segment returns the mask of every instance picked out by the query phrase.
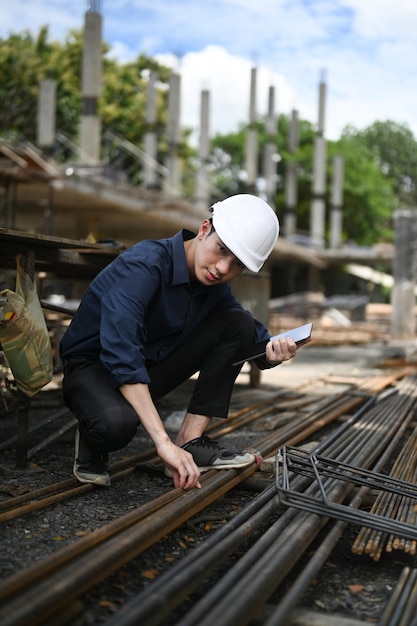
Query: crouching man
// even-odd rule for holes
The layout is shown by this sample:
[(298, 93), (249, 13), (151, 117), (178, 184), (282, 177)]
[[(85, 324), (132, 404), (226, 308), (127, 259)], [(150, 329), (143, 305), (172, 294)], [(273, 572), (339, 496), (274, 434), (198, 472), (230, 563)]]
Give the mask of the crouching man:
[[(254, 462), (254, 455), (245, 452), (226, 449), (204, 434), (212, 417), (227, 418), (233, 386), (242, 366), (233, 366), (236, 355), (253, 344), (267, 340), (266, 355), (255, 362), (263, 370), (295, 357), (297, 347), (291, 338), (271, 341), (267, 329), (239, 304), (233, 295), (228, 283), (247, 269), (258, 273), (274, 247), (279, 233), (278, 220), (273, 210), (259, 197), (241, 193), (217, 203), (211, 209), (211, 217), (203, 220), (197, 233), (184, 229), (171, 238), (142, 241), (122, 253), (97, 275), (87, 290), (60, 346), (61, 357), (64, 363), (63, 391), (65, 402), (78, 419), (73, 472), (80, 482), (109, 487), (108, 454), (127, 445), (134, 436), (138, 425), (142, 425), (150, 437), (161, 460), (172, 475), (175, 487), (185, 489), (200, 487), (200, 473), (209, 469), (240, 468)], [(196, 373), (200, 373), (175, 443), (168, 435), (154, 403)]]

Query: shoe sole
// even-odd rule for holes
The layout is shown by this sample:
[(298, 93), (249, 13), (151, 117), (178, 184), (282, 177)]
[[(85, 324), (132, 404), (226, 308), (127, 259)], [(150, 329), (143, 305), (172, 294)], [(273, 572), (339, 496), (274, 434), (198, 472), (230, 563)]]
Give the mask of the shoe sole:
[(107, 476), (101, 475), (96, 475), (91, 479), (84, 477), (77, 473), (77, 469), (74, 465), (73, 474), (77, 479), (80, 482), (84, 484), (91, 484), (102, 487), (110, 487), (111, 483), (111, 478), (108, 474)]
[[(250, 461), (246, 461), (239, 464), (234, 463), (234, 464), (211, 465), (209, 466), (197, 466), (201, 473), (206, 472), (211, 470), (234, 469), (238, 469), (246, 467), (256, 461), (256, 457), (253, 457)], [(172, 478), (172, 473), (169, 468), (165, 467), (164, 474), (168, 477)]]
[(239, 469), (247, 466), (251, 464), (256, 461), (255, 457), (254, 456), (251, 460), (243, 462), (239, 464), (234, 463), (226, 464), (220, 464), (207, 466), (203, 466), (199, 467), (200, 472), (212, 470), (211, 469), (219, 470), (224, 469)]

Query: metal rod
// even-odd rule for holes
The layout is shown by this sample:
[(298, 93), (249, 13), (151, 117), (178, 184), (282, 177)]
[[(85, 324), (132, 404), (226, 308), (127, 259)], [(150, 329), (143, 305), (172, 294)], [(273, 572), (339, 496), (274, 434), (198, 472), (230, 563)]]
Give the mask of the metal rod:
[[(205, 596), (181, 621), (182, 626), (198, 623), (201, 626), (208, 626), (215, 621), (221, 622), (223, 626), (240, 626), (249, 623), (257, 609), (280, 583), (304, 550), (311, 542), (325, 522), (322, 516), (318, 517), (299, 512), (295, 519), (297, 524), (290, 527), (284, 527), (262, 556), (253, 561), (250, 559), (251, 548), (230, 571)], [(368, 442), (366, 448), (362, 448), (362, 432), (357, 429), (357, 456), (371, 463), (387, 443), (387, 438), (392, 430), (392, 415), (391, 418), (391, 430), (386, 423), (383, 428), (376, 428), (372, 442)], [(396, 426), (400, 423), (400, 416), (395, 414)], [(231, 578), (237, 584), (229, 586)], [(261, 540), (262, 541), (271, 530), (271, 527)], [(275, 557), (279, 553), (279, 560)], [(280, 522), (285, 518), (285, 513)]]
[[(69, 409), (65, 408), (61, 408), (47, 418), (38, 422), (28, 429), (28, 433), (31, 434), (37, 430), (49, 424), (56, 419), (57, 419), (68, 413), (69, 413)], [(15, 435), (0, 443), (0, 451), (8, 448), (17, 441), (17, 435)]]
[[(288, 618), (293, 609), (299, 604), (300, 599), (307, 589), (312, 579), (317, 577), (321, 568), (341, 537), (343, 532), (347, 526), (346, 522), (338, 521), (333, 527), (309, 561), (282, 600), (269, 618), (265, 626), (283, 626), (288, 623)], [(384, 466), (391, 456), (408, 426), (408, 422), (404, 421), (396, 431), (375, 466), (375, 471), (380, 471)], [(364, 495), (370, 490), (365, 487), (361, 487), (350, 503), (350, 507), (360, 508)]]
[(49, 436), (28, 450), (27, 457), (28, 459), (35, 455), (38, 452), (46, 447), (51, 443), (55, 441), (64, 434), (75, 427), (78, 422), (77, 418), (74, 418), (68, 422)]
[[(207, 505), (207, 501), (193, 500), (204, 495), (199, 489), (196, 493), (181, 493), (181, 498), (162, 510), (154, 517), (148, 516), (147, 521), (136, 524), (120, 537), (116, 536), (107, 544), (99, 549), (90, 551), (77, 561), (61, 568), (51, 581), (47, 579), (34, 583), (30, 590), (22, 592), (18, 601), (6, 604), (4, 624), (14, 624), (20, 615), (26, 621), (30, 618), (34, 626), (55, 613), (72, 600), (94, 585), (97, 580), (110, 573), (157, 541), (161, 537)], [(220, 613), (220, 623), (224, 626), (231, 624), (244, 625), (259, 605), (258, 600), (269, 596), (272, 587), (280, 583), (300, 557), (325, 523), (322, 517), (313, 516), (289, 509), (279, 518), (253, 547), (224, 578), (211, 591), (222, 599), (230, 584), (230, 592), (226, 604), (232, 615), (227, 611)], [(363, 398), (345, 396), (336, 402), (329, 402), (326, 410), (315, 412), (268, 438), (261, 443), (262, 452), (274, 449), (288, 443), (288, 438), (301, 440), (306, 432), (314, 432), (363, 402)], [(387, 444), (388, 417), (386, 424), (380, 424), (374, 414), (374, 422), (364, 420), (364, 429), (373, 430), (374, 438), (360, 429), (355, 428), (355, 438), (347, 434), (342, 437), (351, 442), (348, 457), (341, 459), (352, 464), (359, 458), (370, 462)], [(209, 502), (216, 499), (252, 474), (255, 468), (250, 467), (239, 472), (211, 472), (204, 477), (203, 489), (209, 487)], [(376, 377), (366, 384), (367, 389), (375, 393), (397, 377)], [(220, 608), (220, 604), (209, 603), (203, 615), (204, 621), (199, 620), (188, 623), (213, 624), (211, 610)], [(337, 489), (341, 496), (351, 487), (337, 480)], [(340, 444), (336, 442), (327, 451), (330, 455)], [(401, 416), (395, 415), (396, 428), (401, 421)], [(311, 483), (310, 479), (301, 478), (299, 482)], [(268, 568), (268, 577), (264, 578), (264, 568)], [(330, 478), (326, 477), (324, 483), (326, 487)], [(269, 580), (272, 566), (273, 580)], [(246, 567), (252, 561), (253, 566)], [(150, 594), (153, 585), (149, 585)]]
[(145, 623), (149, 626), (160, 623), (169, 614), (173, 607), (177, 605), (199, 585), (202, 579), (207, 577), (208, 573), (221, 564), (223, 560), (231, 551), (235, 547), (272, 514), (276, 507), (273, 501), (274, 495), (274, 489), (272, 484), (268, 488), (208, 539), (198, 546), (189, 554), (156, 579), (152, 586), (151, 595), (147, 588), (139, 594), (107, 622), (106, 626), (134, 626)]
[(253, 468), (250, 466), (237, 472), (211, 472), (204, 477), (202, 489), (189, 491), (175, 490), (177, 498), (158, 511), (125, 530), (122, 539), (116, 535), (104, 544), (90, 550), (75, 561), (68, 562), (65, 567), (56, 571), (53, 579), (42, 579), (20, 593), (19, 597), (3, 604), (0, 608), (0, 621), (3, 626), (13, 626), (30, 621), (33, 626), (42, 624), (64, 606), (89, 589), (100, 580), (116, 570), (155, 543), (169, 532), (177, 528), (188, 519), (253, 473)]

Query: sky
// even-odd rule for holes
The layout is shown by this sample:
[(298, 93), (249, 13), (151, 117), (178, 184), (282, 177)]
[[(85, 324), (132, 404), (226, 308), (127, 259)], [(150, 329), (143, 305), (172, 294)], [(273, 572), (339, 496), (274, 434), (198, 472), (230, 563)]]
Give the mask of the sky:
[(326, 86), (325, 115), (325, 137), (336, 140), (348, 124), (360, 130), (378, 120), (405, 123), (417, 137), (417, 0), (90, 0), (90, 5), (80, 0), (0, 0), (0, 38), (27, 30), (37, 35), (41, 26), (49, 25), (50, 40), (64, 40), (71, 28), (83, 29), (85, 11), (90, 7), (101, 12), (103, 19), (103, 38), (110, 46), (109, 56), (125, 63), (144, 53), (175, 69), (181, 75), (181, 124), (197, 131), (199, 127), (201, 90), (210, 91), (210, 133), (226, 133), (236, 131), (240, 123), (249, 122), (250, 69), (257, 67), (256, 111), (260, 115), (266, 115), (269, 87), (275, 87), (275, 113), (289, 114), (295, 109), (300, 117), (317, 126), (319, 84), (322, 80)]

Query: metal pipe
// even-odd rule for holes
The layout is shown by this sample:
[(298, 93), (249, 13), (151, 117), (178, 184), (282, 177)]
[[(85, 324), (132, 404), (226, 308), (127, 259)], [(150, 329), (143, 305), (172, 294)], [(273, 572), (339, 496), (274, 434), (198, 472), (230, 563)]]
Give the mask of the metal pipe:
[(402, 595), (404, 586), (407, 582), (411, 571), (409, 567), (405, 567), (402, 571), (399, 579), (390, 597), (386, 606), (383, 614), (379, 622), (378, 626), (394, 626), (392, 621), (392, 617), (398, 604), (401, 600)]
[[(324, 523), (323, 519), (299, 513), (297, 526), (292, 525), (290, 529), (284, 529), (278, 535), (277, 542), (271, 542), (270, 548), (264, 552), (261, 558), (257, 558), (255, 562), (249, 560), (254, 550), (250, 549), (219, 583), (212, 588), (181, 622), (182, 626), (199, 623), (199, 626), (207, 626), (217, 620), (225, 626), (245, 625), (253, 616), (260, 604), (267, 599), (315, 536)], [(360, 456), (365, 458), (376, 455), (380, 442), (373, 440), (372, 449), (370, 443)], [(235, 582), (239, 579), (239, 585), (229, 584), (231, 578)], [(387, 429), (385, 429), (385, 436), (381, 438), (386, 444)], [(261, 541), (272, 531), (268, 529)], [(279, 554), (279, 564), (278, 566), (275, 554)], [(246, 589), (243, 595), (241, 589)]]
[(24, 588), (31, 585), (47, 575), (52, 573), (65, 564), (119, 533), (138, 521), (146, 518), (179, 497), (178, 491), (173, 490), (147, 503), (123, 516), (116, 519), (86, 536), (79, 538), (75, 544), (69, 545), (41, 560), (16, 573), (3, 581), (0, 590), (0, 603), (9, 600)]
[[(270, 616), (264, 626), (280, 626), (286, 624), (290, 614), (298, 604), (300, 599), (307, 589), (312, 579), (316, 578), (323, 565), (344, 532), (348, 523), (339, 521), (335, 523), (332, 529), (298, 577), (292, 584), (290, 589), (281, 601), (276, 609)], [(410, 422), (404, 421), (397, 430), (375, 466), (375, 471), (381, 471), (391, 456), (402, 437)], [(364, 496), (369, 490), (362, 486), (349, 505), (355, 508), (360, 507)]]
[[(28, 433), (31, 434), (37, 430), (49, 424), (53, 421), (69, 413), (69, 409), (60, 407), (61, 408), (47, 418), (43, 420), (37, 421), (33, 426), (28, 429)], [(15, 435), (0, 443), (0, 451), (6, 449), (16, 442), (17, 438), (17, 435)], [(33, 408), (33, 402), (31, 402), (31, 408)]]
[(55, 441), (64, 434), (72, 429), (74, 429), (78, 422), (76, 418), (74, 418), (68, 422), (49, 436), (44, 439), (36, 445), (29, 449), (27, 453), (28, 460), (38, 452), (46, 447), (51, 443)]
[[(180, 499), (163, 508), (156, 516), (148, 516), (146, 520), (135, 525), (120, 537), (116, 536), (106, 545), (88, 552), (79, 560), (64, 567), (55, 576), (52, 584), (47, 580), (41, 580), (17, 599), (5, 607), (5, 619), (2, 624), (15, 624), (19, 615), (23, 615), (23, 619), (29, 619), (34, 626), (46, 618), (94, 585), (97, 580), (117, 569), (126, 562), (147, 548), (200, 510), (251, 475), (256, 470), (255, 465), (244, 470), (223, 472), (209, 472), (204, 478), (203, 490), (188, 493), (180, 492)], [(289, 436), (299, 440), (308, 432), (314, 432), (344, 413), (347, 407), (358, 406), (364, 399), (344, 396), (340, 401), (328, 404), (328, 411), (313, 413), (296, 423), (282, 429), (262, 442), (261, 447), (265, 452), (286, 442), (285, 437)], [(310, 527), (312, 516), (303, 516), (292, 510), (286, 512), (278, 522), (284, 524), (278, 532), (276, 526), (270, 534), (277, 532), (278, 539), (286, 537), (288, 545), (297, 537), (295, 548), (284, 563), (284, 567), (291, 567), (309, 544), (323, 524), (323, 520), (315, 518), (315, 523)], [(388, 384), (389, 377), (376, 377), (370, 388)], [(265, 539), (264, 548), (276, 550), (274, 544), (270, 547)], [(297, 523), (291, 528), (291, 520)], [(285, 529), (286, 522), (290, 530)], [(258, 545), (255, 552), (261, 548)]]
[(117, 536), (113, 537), (103, 545), (93, 549), (56, 571), (53, 579), (42, 579), (32, 585), (29, 589), (22, 591), (19, 597), (3, 605), (0, 609), (0, 623), (4, 626), (16, 626), (30, 621), (31, 626), (37, 626), (53, 616), (56, 612), (96, 584), (101, 579), (118, 569), (127, 562), (137, 556), (170, 532), (253, 473), (254, 468), (250, 466), (239, 471), (221, 472), (210, 472), (204, 477), (202, 489), (189, 491), (175, 490), (178, 498), (144, 519), (126, 529), (122, 537)]
[(272, 483), (267, 489), (237, 514), (224, 526), (197, 547), (185, 557), (156, 579), (152, 585), (152, 594), (146, 588), (107, 622), (106, 626), (134, 626), (145, 623), (149, 626), (159, 623), (168, 616), (173, 607), (177, 606), (215, 567), (222, 563), (224, 558), (274, 512), (276, 506), (273, 500), (275, 493)]

